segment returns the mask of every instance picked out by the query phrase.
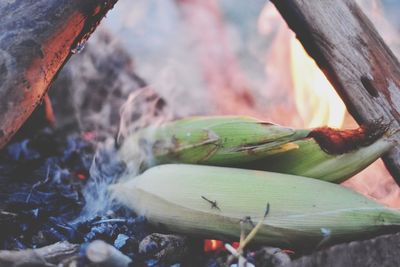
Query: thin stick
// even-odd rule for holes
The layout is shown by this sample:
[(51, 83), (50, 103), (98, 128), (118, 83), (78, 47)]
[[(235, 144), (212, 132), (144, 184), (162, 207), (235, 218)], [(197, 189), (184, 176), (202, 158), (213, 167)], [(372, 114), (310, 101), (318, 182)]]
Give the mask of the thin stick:
[(244, 221), (242, 219), (240, 222), (241, 233), (240, 236), (240, 243), (242, 243), (244, 241), (245, 237)]
[(263, 220), (260, 220), (257, 224), (251, 231), (244, 240), (243, 242), (240, 242), (240, 244), (237, 250), (238, 250), (239, 253), (243, 253), (242, 252), (244, 248), (255, 236), (263, 224), (269, 212), (270, 208), (270, 206), (268, 202), (267, 205), (264, 215)]
[(226, 242), (225, 247), (229, 253), (230, 252), (234, 257), (238, 258), (238, 266), (241, 267), (255, 267), (254, 265), (246, 261), (248, 260), (242, 256), (237, 250), (228, 243), (227, 244)]

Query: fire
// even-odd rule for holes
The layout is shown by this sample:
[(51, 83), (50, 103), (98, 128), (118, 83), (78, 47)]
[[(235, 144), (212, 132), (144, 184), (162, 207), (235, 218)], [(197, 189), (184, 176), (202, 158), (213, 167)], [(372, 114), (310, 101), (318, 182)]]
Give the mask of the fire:
[[(224, 243), (223, 241), (210, 239), (206, 239), (205, 241), (204, 239), (204, 252), (213, 252), (223, 250), (225, 250)], [(239, 242), (235, 242), (231, 243), (231, 246), (236, 249), (239, 247)]]
[[(275, 106), (272, 110), (279, 110), (271, 119), (281, 124), (304, 128), (311, 128), (324, 125), (337, 128), (354, 128), (359, 127), (346, 110), (345, 105), (323, 73), (318, 67), (313, 59), (311, 59), (295, 36), (290, 30), (273, 5), (269, 2), (265, 6), (259, 17), (258, 27), (260, 34), (272, 40), (267, 53), (266, 67), (266, 73), (269, 82), (266, 87), (276, 99), (281, 99), (282, 95), (286, 95), (284, 109), (284, 113)], [(400, 208), (400, 190), (384, 166), (383, 162), (379, 160), (360, 173), (347, 181), (343, 185), (351, 188), (390, 207)], [(398, 34), (391, 24), (386, 20), (380, 5), (374, 0), (358, 1), (377, 27), (387, 43), (391, 46), (396, 55), (400, 55)], [(287, 77), (287, 73), (291, 73), (287, 79), (281, 77)], [(288, 115), (282, 117), (282, 113)], [(288, 119), (290, 116), (293, 120)]]
[(313, 59), (308, 55), (299, 41), (292, 35), (290, 42), (290, 64), (294, 91), (295, 103), (299, 114), (303, 121), (304, 127), (309, 127), (328, 126), (338, 128), (342, 126), (344, 119), (346, 109), (343, 102), (323, 73), (318, 67)]
[(204, 240), (204, 250), (205, 252), (209, 252), (216, 251), (223, 248), (224, 246), (223, 242), (218, 240)]
[[(266, 90), (268, 92), (273, 108), (267, 113), (271, 116), (268, 118), (279, 124), (290, 125), (294, 127), (310, 128), (321, 126), (328, 126), (338, 128), (342, 126), (344, 120), (346, 108), (344, 104), (330, 83), (311, 57), (306, 52), (291, 30), (288, 27), (273, 5), (269, 2), (265, 6), (260, 15), (258, 22), (258, 27), (259, 33), (272, 41), (268, 48), (265, 67), (267, 79)], [(282, 109), (285, 113), (289, 116), (282, 116)], [(281, 110), (278, 104), (283, 104)], [(279, 112), (273, 113), (274, 109)]]

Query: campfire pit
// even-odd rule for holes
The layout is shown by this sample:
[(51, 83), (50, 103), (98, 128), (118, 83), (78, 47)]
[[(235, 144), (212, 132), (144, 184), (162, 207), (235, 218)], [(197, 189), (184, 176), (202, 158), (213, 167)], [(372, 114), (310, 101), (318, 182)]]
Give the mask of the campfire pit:
[[(35, 91), (44, 100), (14, 136), (14, 133), (31, 110), (18, 114), (19, 103), (13, 109), (8, 105), (0, 119), (4, 135), (0, 137), (0, 145), (7, 143), (0, 152), (0, 266), (127, 266), (219, 266), (248, 263), (258, 266), (353, 266), (400, 265), (400, 258), (396, 254), (400, 235), (366, 236), (360, 240), (332, 246), (323, 242), (312, 251), (290, 250), (286, 247), (274, 248), (252, 243), (240, 254), (240, 244), (231, 240), (216, 241), (168, 231), (161, 225), (155, 226), (111, 198), (107, 189), (133, 167), (119, 159), (118, 148), (132, 132), (147, 126), (180, 117), (216, 114), (250, 115), (264, 120), (305, 128), (323, 126), (341, 127), (356, 126), (341, 100), (322, 74), (315, 74), (322, 82), (317, 84), (329, 87), (320, 99), (311, 92), (292, 91), (292, 87), (309, 89), (313, 82), (301, 80), (318, 69), (314, 63), (304, 63), (302, 58), (310, 60), (291, 34), (271, 4), (256, 3), (249, 7), (249, 16), (225, 1), (176, 0), (163, 3), (130, 3), (120, 0), (107, 22), (96, 31), (83, 50), (84, 42), (104, 14), (117, 1), (101, 1), (102, 14), (95, 8), (86, 19), (92, 20), (71, 34), (60, 58), (43, 60), (56, 62)], [(383, 58), (391, 64), (378, 64), (377, 77), (362, 78), (356, 87), (342, 77), (349, 71), (334, 67), (342, 60), (321, 51), (328, 42), (318, 42), (315, 32), (324, 33), (323, 21), (314, 21), (301, 1), (272, 1), (306, 48), (333, 83), (357, 122), (364, 123), (382, 119), (394, 132), (398, 131), (398, 99), (399, 63), (369, 23), (362, 27), (370, 42), (360, 42), (358, 46), (371, 52), (376, 60)], [(391, 207), (400, 208), (400, 190), (380, 162), (345, 184)], [(350, 13), (363, 24), (367, 19), (351, 0), (321, 4), (321, 9), (356, 8), (357, 12)], [(385, 157), (392, 173), (397, 178), (398, 155), (394, 152)], [(287, 72), (305, 68), (305, 64), (312, 64), (310, 73), (291, 78)], [(358, 58), (349, 57), (345, 65), (356, 73), (361, 70)], [(202, 196), (203, 201), (209, 203), (213, 211), (221, 208), (216, 200)], [(170, 28), (177, 25), (187, 36), (168, 35)], [(384, 77), (393, 79), (393, 84), (389, 89), (381, 87)], [(367, 99), (354, 97), (353, 88), (363, 90), (359, 95), (367, 94)], [(257, 35), (254, 29), (263, 6), (258, 28), (264, 35)], [(379, 108), (380, 103), (389, 103), (391, 113)], [(265, 53), (274, 63), (264, 66)], [(61, 19), (74, 21), (75, 12)], [(163, 53), (177, 62), (160, 59)], [(0, 61), (0, 80), (5, 77)], [(0, 13), (4, 12), (7, 4), (0, 4)], [(319, 101), (324, 102), (315, 110), (313, 105)], [(336, 37), (328, 35), (327, 40), (334, 42)], [(77, 52), (73, 57), (64, 66), (64, 61)], [(151, 17), (156, 13), (163, 22)], [(117, 28), (121, 20), (125, 28)], [(243, 44), (248, 39), (250, 49)], [(125, 38), (130, 30), (133, 37)], [(43, 95), (52, 83), (47, 96)], [(138, 12), (130, 19), (130, 12)], [(146, 27), (153, 28), (153, 36)], [(5, 48), (0, 37), (0, 47)], [(17, 67), (27, 68), (26, 64)]]

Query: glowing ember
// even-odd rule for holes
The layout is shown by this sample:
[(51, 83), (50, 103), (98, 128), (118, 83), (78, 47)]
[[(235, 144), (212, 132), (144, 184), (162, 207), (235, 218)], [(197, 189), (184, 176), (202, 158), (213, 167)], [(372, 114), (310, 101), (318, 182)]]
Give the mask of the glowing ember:
[(204, 251), (206, 252), (210, 252), (219, 250), (224, 248), (224, 245), (222, 241), (216, 240), (204, 240)]
[(82, 173), (77, 173), (76, 176), (79, 180), (83, 181), (87, 179), (87, 175), (86, 175)]
[[(223, 242), (224, 241), (207, 239), (208, 240), (204, 240), (204, 252), (211, 252), (216, 251), (225, 250), (225, 247)], [(231, 246), (236, 249), (239, 247), (240, 243), (238, 242), (234, 242), (230, 244), (232, 245)]]

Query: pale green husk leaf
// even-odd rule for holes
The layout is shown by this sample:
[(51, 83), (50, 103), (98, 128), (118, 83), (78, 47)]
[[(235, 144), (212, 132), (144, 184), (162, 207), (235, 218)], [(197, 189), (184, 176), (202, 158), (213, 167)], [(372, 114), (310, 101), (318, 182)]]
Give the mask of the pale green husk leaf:
[[(256, 223), (263, 218), (266, 203), (270, 203), (270, 212), (254, 240), (269, 245), (284, 247), (314, 247), (324, 240), (335, 242), (373, 235), (397, 228), (400, 222), (400, 211), (387, 208), (363, 196), (341, 186), (313, 179), (297, 176), (268, 172), (218, 167), (176, 164), (153, 167), (137, 177), (130, 177), (125, 182), (112, 186), (111, 190), (118, 201), (122, 202), (140, 215), (144, 215), (150, 222), (172, 232), (187, 234), (208, 238), (238, 240), (240, 233), (240, 220), (248, 216)], [(217, 202), (217, 209), (202, 197)]]

